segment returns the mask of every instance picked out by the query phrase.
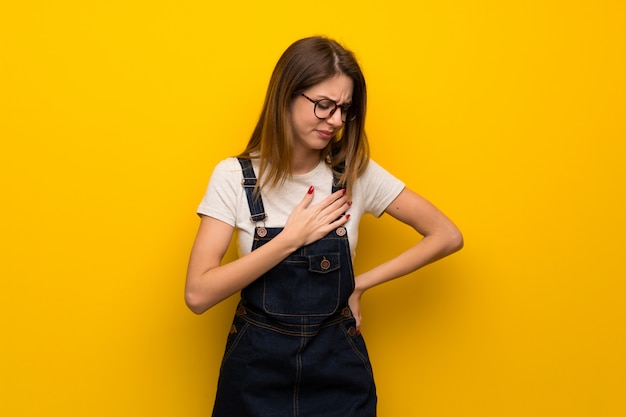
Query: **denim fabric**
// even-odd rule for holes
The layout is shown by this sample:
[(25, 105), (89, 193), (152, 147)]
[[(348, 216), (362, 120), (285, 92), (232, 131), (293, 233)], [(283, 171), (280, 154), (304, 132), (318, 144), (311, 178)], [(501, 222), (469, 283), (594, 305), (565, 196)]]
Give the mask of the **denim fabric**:
[[(375, 417), (377, 399), (372, 370), (364, 340), (356, 331), (356, 323), (346, 302), (354, 288), (354, 278), (346, 229), (341, 227), (310, 245), (301, 248), (241, 291), (241, 298), (229, 334), (221, 367), (213, 417)], [(259, 248), (280, 233), (281, 228), (263, 228), (260, 236), (257, 228), (252, 250)]]

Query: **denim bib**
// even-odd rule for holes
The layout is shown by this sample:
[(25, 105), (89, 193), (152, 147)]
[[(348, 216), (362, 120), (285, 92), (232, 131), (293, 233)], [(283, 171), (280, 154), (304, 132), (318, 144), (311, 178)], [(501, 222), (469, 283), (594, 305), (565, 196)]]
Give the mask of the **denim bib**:
[[(371, 365), (363, 337), (356, 332), (356, 324), (347, 302), (354, 289), (354, 277), (346, 228), (340, 226), (319, 240), (297, 250), (241, 291), (241, 297), (227, 341), (213, 413), (213, 417), (374, 417), (376, 413), (376, 392)], [(239, 158), (243, 175), (242, 184), (246, 192), (252, 220), (256, 225), (252, 251), (269, 242), (281, 232), (283, 228), (266, 228), (264, 222), (266, 215), (260, 194), (255, 192), (256, 177), (250, 160)], [(339, 189), (333, 180), (333, 192)]]

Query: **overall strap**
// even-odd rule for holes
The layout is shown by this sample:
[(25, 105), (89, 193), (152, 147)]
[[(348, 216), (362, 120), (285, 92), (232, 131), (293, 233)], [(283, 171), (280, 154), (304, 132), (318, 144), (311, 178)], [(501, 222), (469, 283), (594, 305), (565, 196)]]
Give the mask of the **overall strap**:
[[(333, 168), (332, 170), (333, 174), (332, 191), (333, 193), (343, 188), (339, 183), (339, 177), (344, 171), (345, 165), (341, 165)], [(346, 232), (346, 228), (343, 226), (341, 226), (336, 229), (335, 233), (339, 236), (345, 236)], [(346, 214), (344, 212), (339, 218)]]
[(333, 193), (343, 188), (339, 184), (339, 175), (343, 174), (344, 170), (344, 165), (339, 165), (341, 166), (333, 167), (332, 170), (333, 174), (332, 191)]
[[(242, 168), (242, 172), (243, 176), (242, 181), (242, 185), (245, 190), (248, 204), (251, 215), (250, 220), (254, 222), (264, 221), (267, 217), (260, 193), (255, 196), (255, 187), (257, 183), (257, 179), (250, 159), (238, 158), (238, 160)], [(344, 170), (344, 166), (339, 166), (333, 169), (332, 193), (344, 188), (338, 183), (339, 180), (338, 175), (342, 174)]]
[(250, 220), (255, 223), (266, 220), (266, 215), (261, 196), (259, 191), (255, 196), (255, 187), (257, 183), (257, 179), (250, 159), (238, 158), (238, 160), (242, 168), (243, 177), (242, 184), (246, 193), (249, 208), (251, 215)]

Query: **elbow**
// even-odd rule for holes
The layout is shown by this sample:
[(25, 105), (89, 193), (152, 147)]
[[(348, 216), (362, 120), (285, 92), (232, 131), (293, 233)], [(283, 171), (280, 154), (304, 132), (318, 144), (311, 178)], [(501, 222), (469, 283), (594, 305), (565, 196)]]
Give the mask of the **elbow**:
[(196, 293), (190, 290), (186, 290), (185, 295), (185, 302), (188, 308), (195, 314), (199, 315), (203, 313), (208, 310), (211, 306), (210, 304)]
[(440, 257), (445, 257), (454, 253), (462, 249), (464, 245), (464, 239), (462, 233), (451, 221), (447, 226), (440, 229), (434, 235), (439, 247), (439, 253)]
[(464, 245), (464, 239), (462, 234), (458, 228), (455, 227), (450, 231), (448, 239), (448, 249), (450, 254), (458, 251), (462, 249)]

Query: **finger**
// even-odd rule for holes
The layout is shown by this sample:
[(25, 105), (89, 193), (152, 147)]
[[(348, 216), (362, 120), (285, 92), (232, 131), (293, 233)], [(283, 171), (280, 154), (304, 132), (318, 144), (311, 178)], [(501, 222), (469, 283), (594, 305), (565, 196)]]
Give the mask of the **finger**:
[(333, 219), (335, 221), (344, 220), (344, 224), (349, 219), (350, 215), (345, 213), (351, 206), (351, 202), (347, 201), (343, 201), (339, 206), (334, 203), (332, 207), (328, 208), (332, 210), (328, 213), (328, 218)]
[(345, 189), (343, 190), (339, 190), (329, 195), (319, 202), (318, 204), (320, 208), (325, 208), (329, 206), (335, 202), (342, 199), (347, 199)]
[[(336, 218), (339, 214), (345, 212), (350, 206), (352, 202), (348, 202), (347, 196), (341, 194), (333, 193), (316, 205), (322, 213), (327, 216), (332, 216), (332, 218)], [(336, 212), (338, 213), (334, 216), (331, 215)]]
[(331, 200), (333, 200), (334, 201), (344, 197), (347, 198), (346, 193), (346, 189), (344, 188), (345, 189), (341, 189), (333, 193), (329, 196)]
[(339, 214), (339, 217), (335, 220), (329, 224), (331, 230), (334, 228), (336, 228), (345, 224), (349, 221), (350, 217), (350, 214)]
[(314, 191), (314, 187), (310, 186), (307, 192), (301, 201), (297, 206), (303, 209), (308, 207), (313, 199)]

